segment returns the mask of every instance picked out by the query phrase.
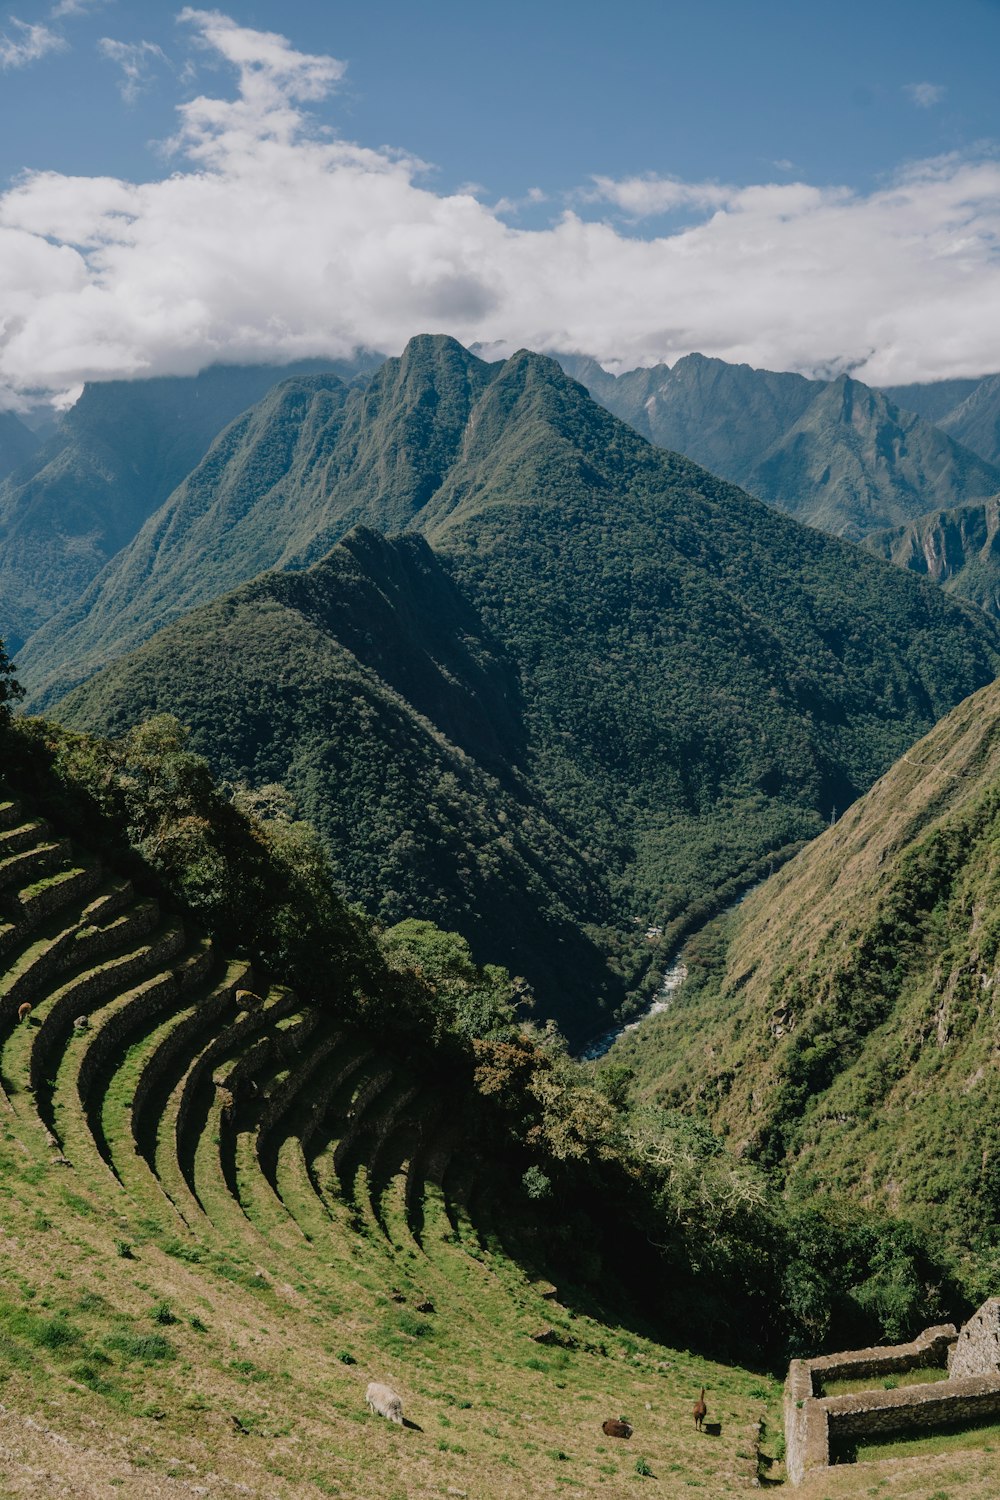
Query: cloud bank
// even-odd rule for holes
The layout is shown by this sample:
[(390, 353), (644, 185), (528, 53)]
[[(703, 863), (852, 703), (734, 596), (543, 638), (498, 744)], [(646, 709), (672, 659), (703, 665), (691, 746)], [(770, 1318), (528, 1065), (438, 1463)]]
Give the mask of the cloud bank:
[(179, 17), (200, 48), (236, 72), (233, 97), (200, 96), (179, 107), (173, 172), (149, 184), (40, 172), (25, 176), (0, 197), (0, 387), (10, 399), (28, 389), (64, 390), (88, 378), (193, 372), (213, 361), (252, 361), (344, 354), (361, 345), (394, 353), (414, 332), (445, 331), (467, 342), (591, 353), (613, 368), (669, 361), (693, 350), (759, 366), (826, 374), (848, 369), (875, 383), (982, 373), (1000, 365), (1000, 162), (949, 157), (911, 165), (880, 190), (867, 195), (787, 181), (749, 186), (682, 182), (672, 177), (600, 178), (578, 191), (557, 221), (544, 228), (520, 228), (470, 192), (432, 192), (422, 163), (405, 154), (348, 143), (316, 128), (307, 107), (336, 87), (345, 66), (335, 58), (299, 53), (281, 36), (242, 27), (219, 12), (187, 9)]

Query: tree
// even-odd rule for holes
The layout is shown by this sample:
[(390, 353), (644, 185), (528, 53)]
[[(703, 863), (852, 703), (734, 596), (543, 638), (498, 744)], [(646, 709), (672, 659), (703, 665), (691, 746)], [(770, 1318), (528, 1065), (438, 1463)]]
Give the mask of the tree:
[(6, 654), (4, 647), (4, 642), (0, 639), (0, 721), (9, 716), (11, 703), (23, 697), (24, 691), (18, 682), (15, 675), (15, 667)]
[(530, 992), (522, 978), (512, 979), (507, 970), (497, 965), (476, 966), (468, 943), (459, 933), (441, 930), (428, 919), (408, 918), (386, 931), (382, 938), (382, 952), (394, 969), (413, 971), (426, 985), (436, 1001), (440, 1023), (465, 1038), (509, 1039), (517, 1033), (516, 1007), (530, 1003)]

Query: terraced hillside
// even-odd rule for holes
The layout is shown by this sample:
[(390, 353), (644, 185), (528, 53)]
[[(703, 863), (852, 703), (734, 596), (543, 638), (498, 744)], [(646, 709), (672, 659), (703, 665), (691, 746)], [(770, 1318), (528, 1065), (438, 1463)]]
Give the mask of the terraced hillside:
[[(774, 1377), (701, 1357), (704, 1318), (693, 1298), (684, 1349), (665, 1348), (636, 1320), (637, 1283), (629, 1312), (608, 1315), (615, 1289), (547, 1284), (537, 1242), (505, 1216), (496, 1163), (472, 1148), (455, 1092), (377, 1037), (256, 978), (247, 962), (227, 960), (210, 942), (0, 790), (0, 1247), (6, 1272), (0, 1294), (0, 1494), (13, 1497), (189, 1496), (515, 1497), (702, 1493), (720, 1497), (781, 1480), (780, 1383)], [(894, 1494), (916, 1500), (938, 1479), (952, 1500), (984, 1500), (995, 1492), (993, 1459), (981, 1446), (893, 1460)], [(798, 1492), (810, 1500), (861, 1495), (886, 1471), (859, 1463)], [(367, 1411), (363, 1393), (373, 1377), (400, 1391), (407, 1420), (401, 1428)], [(695, 1432), (690, 1407), (700, 1385), (708, 1386), (709, 1431)], [(624, 1414), (636, 1428), (630, 1443), (605, 1437), (601, 1421)]]
[[(6, 1268), (0, 1306), (0, 1477), (4, 1495), (518, 1496), (633, 1493), (640, 1457), (658, 1479), (691, 1475), (710, 1496), (749, 1486), (756, 1471), (757, 1422), (777, 1420), (776, 1382), (675, 1351), (559, 1303), (505, 1245), (482, 1171), (433, 1088), (367, 1038), (275, 987), (258, 994), (248, 964), (231, 960), (51, 830), (15, 799), (0, 797), (0, 1244)], [(402, 1429), (367, 1413), (363, 1393), (369, 1378), (387, 1380), (401, 1393), (408, 1422)], [(695, 1434), (688, 1406), (702, 1383), (722, 1428), (718, 1437)], [(631, 1444), (605, 1438), (600, 1422), (624, 1412), (637, 1428)]]

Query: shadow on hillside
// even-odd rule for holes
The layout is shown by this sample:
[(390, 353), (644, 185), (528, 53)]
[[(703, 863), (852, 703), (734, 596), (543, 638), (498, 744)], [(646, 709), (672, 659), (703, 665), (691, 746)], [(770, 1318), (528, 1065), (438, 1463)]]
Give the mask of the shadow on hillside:
[[(613, 1223), (570, 1213), (554, 1233), (516, 1223), (513, 1213), (505, 1217), (497, 1205), (479, 1242), (487, 1253), (494, 1249), (516, 1262), (532, 1284), (552, 1283), (557, 1290), (548, 1303), (552, 1310), (552, 1337), (535, 1341), (572, 1349), (586, 1342), (573, 1336), (572, 1321), (583, 1316), (603, 1325), (627, 1353), (633, 1337), (664, 1345), (666, 1359), (676, 1349), (696, 1358), (740, 1364), (746, 1371), (766, 1376), (784, 1375), (786, 1361), (783, 1351), (773, 1348), (773, 1329), (761, 1325), (760, 1310), (741, 1305), (707, 1281), (677, 1276), (671, 1285), (662, 1259), (639, 1231), (628, 1232), (623, 1214)], [(721, 1435), (721, 1423), (706, 1423), (703, 1430), (712, 1437)], [(598, 1346), (593, 1352), (612, 1354), (610, 1342)]]

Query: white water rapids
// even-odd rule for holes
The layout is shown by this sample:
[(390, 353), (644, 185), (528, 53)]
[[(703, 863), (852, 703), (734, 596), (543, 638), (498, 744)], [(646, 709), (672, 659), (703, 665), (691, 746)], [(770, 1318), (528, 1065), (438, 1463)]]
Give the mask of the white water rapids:
[(687, 977), (687, 967), (675, 956), (664, 972), (662, 982), (652, 1002), (636, 1019), (611, 1028), (589, 1044), (579, 1055), (581, 1060), (595, 1060), (606, 1054), (618, 1037), (640, 1026), (650, 1017), (669, 1008), (677, 991)]

